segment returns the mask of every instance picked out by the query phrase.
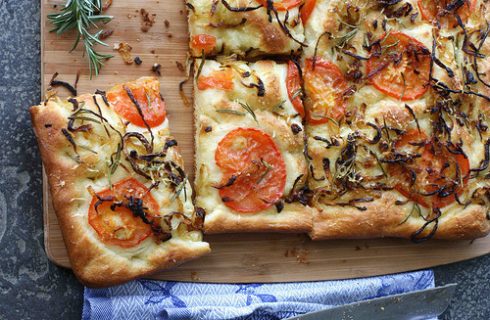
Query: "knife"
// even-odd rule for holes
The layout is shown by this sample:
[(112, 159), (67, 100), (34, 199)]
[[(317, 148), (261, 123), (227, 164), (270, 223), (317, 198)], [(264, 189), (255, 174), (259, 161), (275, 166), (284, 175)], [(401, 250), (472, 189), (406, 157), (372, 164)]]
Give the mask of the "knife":
[(382, 320), (390, 320), (394, 319), (401, 320), (422, 320), (435, 318), (444, 312), (447, 308), (454, 293), (457, 284), (449, 284), (444, 286), (384, 297), (353, 303), (289, 318), (286, 320), (323, 320), (327, 319), (356, 320), (367, 320), (371, 319)]

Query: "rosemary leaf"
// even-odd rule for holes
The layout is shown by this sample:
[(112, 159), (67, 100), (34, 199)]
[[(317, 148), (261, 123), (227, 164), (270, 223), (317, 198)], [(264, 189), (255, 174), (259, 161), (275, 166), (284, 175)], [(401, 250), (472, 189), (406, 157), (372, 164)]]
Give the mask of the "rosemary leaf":
[(254, 112), (251, 106), (246, 103), (239, 102), (240, 106), (250, 114), (253, 118), (258, 125), (258, 121)]
[(49, 14), (48, 19), (55, 26), (50, 32), (55, 32), (59, 35), (74, 29), (78, 32), (73, 45), (70, 51), (74, 51), (81, 41), (85, 48), (85, 52), (89, 63), (90, 77), (94, 74), (97, 76), (103, 65), (103, 61), (113, 57), (112, 55), (99, 53), (93, 48), (97, 44), (107, 46), (107, 44), (99, 39), (104, 30), (100, 30), (94, 34), (89, 31), (93, 28), (99, 28), (100, 23), (108, 23), (114, 17), (107, 15), (101, 15), (102, 7), (101, 0), (68, 0), (61, 12)]

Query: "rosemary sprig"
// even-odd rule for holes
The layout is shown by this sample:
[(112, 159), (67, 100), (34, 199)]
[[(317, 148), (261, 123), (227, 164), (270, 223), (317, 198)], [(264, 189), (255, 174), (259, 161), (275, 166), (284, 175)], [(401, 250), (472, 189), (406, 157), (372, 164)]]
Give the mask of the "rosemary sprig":
[(93, 35), (89, 30), (94, 27), (98, 29), (98, 23), (106, 23), (112, 20), (113, 17), (108, 15), (101, 15), (102, 7), (102, 0), (67, 0), (64, 8), (58, 13), (49, 14), (48, 19), (53, 23), (54, 27), (50, 32), (55, 32), (59, 35), (76, 28), (77, 33), (77, 37), (70, 51), (74, 51), (78, 44), (82, 41), (85, 48), (85, 52), (89, 63), (90, 75), (91, 78), (93, 73), (97, 76), (103, 64), (103, 60), (113, 57), (112, 55), (99, 53), (93, 48), (97, 44), (107, 46), (107, 44), (99, 39), (104, 30), (100, 30)]

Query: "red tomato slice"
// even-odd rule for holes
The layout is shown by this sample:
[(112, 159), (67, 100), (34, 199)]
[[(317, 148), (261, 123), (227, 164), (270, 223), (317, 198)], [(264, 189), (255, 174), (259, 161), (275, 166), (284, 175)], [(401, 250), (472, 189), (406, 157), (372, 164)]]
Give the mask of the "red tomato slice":
[[(155, 127), (163, 123), (166, 117), (166, 110), (164, 101), (161, 99), (160, 92), (157, 81), (147, 80), (143, 83), (139, 82), (128, 83), (123, 85), (119, 85), (108, 91), (106, 95), (109, 102), (116, 112), (122, 117), (135, 125), (142, 127), (146, 127), (144, 122), (145, 121), (151, 127)], [(125, 88), (129, 89), (135, 99), (140, 107), (144, 118), (144, 121), (141, 117), (137, 107), (128, 94)]]
[[(461, 194), (463, 190), (463, 186), (459, 185), (455, 185), (453, 181), (460, 180), (466, 183), (470, 168), (468, 159), (463, 155), (450, 153), (445, 147), (439, 148), (423, 133), (421, 133), (417, 130), (410, 130), (395, 143), (395, 150), (403, 153), (406, 149), (410, 149), (412, 154), (417, 153), (422, 155), (418, 158), (414, 159), (403, 167), (398, 165), (390, 166), (390, 173), (398, 178), (400, 182), (396, 184), (395, 189), (408, 198), (427, 208), (430, 206), (440, 208), (444, 207), (456, 201), (455, 194)], [(442, 196), (438, 193), (434, 193), (444, 187), (448, 190), (455, 187), (455, 192), (450, 193), (446, 196)], [(411, 185), (411, 179), (410, 169), (416, 174), (415, 182)]]
[[(301, 4), (302, 0), (273, 0), (273, 4), (275, 9), (279, 11), (285, 11), (298, 6)], [(263, 5), (265, 7), (267, 7), (267, 0), (259, 0), (259, 3)]]
[(283, 196), (286, 180), (286, 170), (284, 161), (281, 153), (272, 138), (263, 131), (251, 128), (238, 128), (227, 134), (219, 143), (215, 155), (216, 163), (223, 173), (222, 187), (218, 190), (225, 205), (238, 212), (247, 213), (256, 213), (272, 206)]
[(310, 16), (314, 9), (316, 4), (316, 0), (305, 0), (303, 7), (301, 9), (301, 17), (303, 25), (305, 25), (309, 19)]
[(233, 90), (233, 71), (229, 68), (225, 68), (225, 69), (213, 71), (210, 76), (206, 76), (200, 75), (197, 84), (199, 90), (213, 89), (228, 90)]
[(93, 197), (88, 212), (88, 222), (95, 230), (102, 241), (109, 244), (127, 248), (132, 247), (138, 244), (148, 237), (152, 232), (150, 225), (143, 222), (140, 217), (136, 217), (131, 210), (125, 207), (115, 207), (113, 211), (110, 206), (117, 201), (126, 200), (131, 196), (142, 199), (144, 207), (150, 212), (155, 213), (159, 212), (159, 206), (146, 187), (134, 178), (128, 178), (113, 185), (113, 189), (107, 189), (97, 193), (100, 198), (108, 198), (113, 197), (114, 201), (104, 201), (98, 205), (96, 210), (95, 206), (98, 201), (96, 196)]
[(196, 34), (198, 35), (193, 35), (191, 38), (191, 46), (194, 50), (200, 54), (204, 51), (204, 55), (212, 52), (215, 48), (217, 40), (215, 36), (206, 34)]
[(287, 88), (288, 92), (288, 96), (293, 105), (295, 109), (300, 115), (303, 119), (305, 115), (303, 103), (299, 94), (297, 94), (300, 89), (301, 91), (301, 81), (299, 72), (298, 68), (294, 62), (290, 61), (288, 63), (288, 69), (286, 83)]
[(342, 72), (334, 63), (320, 59), (317, 59), (314, 65), (312, 59), (307, 59), (304, 75), (305, 92), (307, 97), (306, 104), (306, 112), (307, 122), (312, 125), (327, 123), (329, 119), (340, 120), (344, 115), (346, 107), (345, 108), (344, 95), (349, 87)]
[[(422, 18), (427, 21), (432, 22), (438, 18), (442, 23), (446, 22), (453, 27), (457, 26), (457, 20), (453, 13), (450, 13), (444, 16), (444, 9), (452, 2), (449, 0), (418, 0), (418, 5)], [(463, 22), (467, 21), (470, 15), (476, 8), (476, 0), (465, 0), (465, 2), (456, 12), (461, 18)]]
[(392, 97), (406, 101), (417, 99), (425, 94), (429, 87), (428, 85), (430, 72), (430, 55), (424, 45), (415, 39), (401, 32), (392, 31), (388, 35), (383, 36), (381, 43), (383, 50), (380, 56), (373, 55), (367, 62), (366, 71), (371, 83), (380, 91)]

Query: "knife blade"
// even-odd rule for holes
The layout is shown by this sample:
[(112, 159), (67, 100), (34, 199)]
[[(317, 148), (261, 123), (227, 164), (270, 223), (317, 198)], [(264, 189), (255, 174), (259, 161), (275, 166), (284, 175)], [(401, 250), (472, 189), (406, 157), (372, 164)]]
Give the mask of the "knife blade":
[(444, 286), (384, 297), (353, 303), (289, 318), (286, 320), (322, 320), (326, 319), (357, 320), (366, 320), (370, 319), (383, 320), (390, 320), (394, 319), (401, 320), (423, 320), (437, 317), (445, 311), (449, 305), (457, 284), (449, 284)]

